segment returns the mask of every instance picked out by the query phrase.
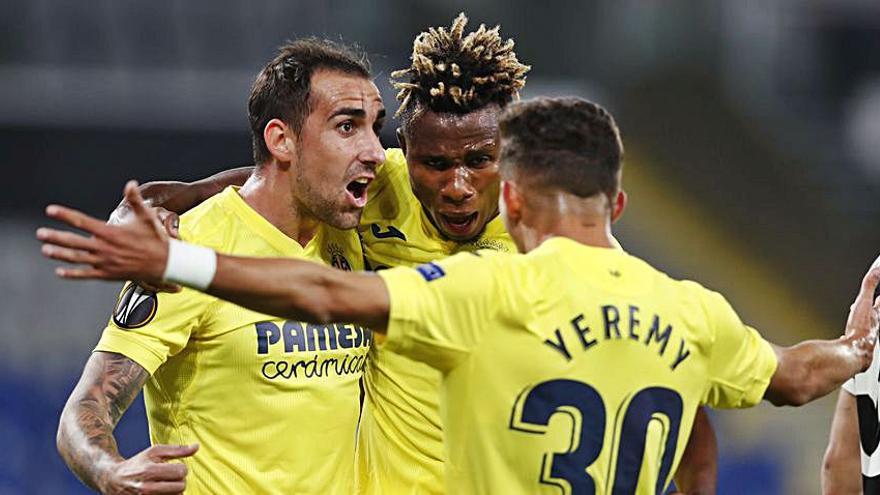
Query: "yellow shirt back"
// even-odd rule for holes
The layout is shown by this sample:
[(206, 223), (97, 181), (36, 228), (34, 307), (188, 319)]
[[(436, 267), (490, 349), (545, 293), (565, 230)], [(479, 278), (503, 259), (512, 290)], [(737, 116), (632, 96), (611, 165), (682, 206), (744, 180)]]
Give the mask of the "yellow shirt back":
[[(373, 494), (436, 494), (444, 492), (443, 471), (443, 438), (439, 410), (439, 396), (440, 374), (433, 368), (404, 356), (373, 348), (364, 374), (365, 400), (358, 437), (358, 470), (359, 492)], [(447, 257), (457, 252), (490, 249), (511, 252), (516, 250), (499, 217), (489, 222), (484, 232), (472, 242), (460, 243), (445, 239), (432, 224), (412, 192), (406, 162), (400, 149), (391, 149), (386, 151), (386, 160), (370, 189), (370, 198), (362, 218), (360, 230), (367, 269), (380, 270), (396, 266), (414, 266)]]
[(590, 247), (565, 238), (552, 238), (526, 256), (484, 252), (460, 255), (413, 269), (394, 269), (381, 272), (391, 294), (391, 316), (383, 352), (394, 352), (426, 363), (442, 372), (441, 407), (447, 451), (446, 473), (448, 493), (626, 493), (661, 494), (676, 469), (688, 439), (697, 406), (701, 403), (716, 407), (748, 407), (760, 401), (776, 366), (775, 353), (756, 331), (744, 325), (723, 297), (693, 282), (676, 281), (622, 250)]
[[(200, 444), (201, 449), (184, 463), (188, 464), (187, 493), (346, 494), (352, 493), (356, 428), (359, 411), (359, 382), (372, 338), (370, 331), (350, 324), (314, 325), (281, 319), (251, 311), (192, 290), (155, 295), (127, 285), (96, 350), (124, 354), (152, 373), (144, 393), (152, 443)], [(226, 253), (249, 256), (310, 258), (344, 268), (361, 269), (362, 257), (356, 232), (323, 227), (305, 249), (249, 207), (232, 187), (181, 216), (181, 238)]]

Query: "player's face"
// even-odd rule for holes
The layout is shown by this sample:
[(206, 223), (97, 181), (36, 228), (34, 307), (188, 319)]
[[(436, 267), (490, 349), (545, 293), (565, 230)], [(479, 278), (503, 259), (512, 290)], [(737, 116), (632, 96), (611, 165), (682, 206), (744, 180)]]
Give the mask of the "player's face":
[(297, 201), (315, 218), (336, 228), (349, 229), (357, 226), (367, 198), (367, 185), (374, 179), (376, 169), (385, 159), (384, 150), (379, 140), (379, 133), (384, 121), (385, 109), (376, 86), (368, 79), (335, 71), (323, 70), (312, 75), (310, 98), (311, 111), (303, 125), (297, 150), (298, 157), (294, 176)]
[(441, 233), (452, 240), (467, 241), (479, 235), (489, 221), (497, 215), (498, 209), (499, 180), (497, 160), (498, 124), (499, 107), (494, 105), (463, 115), (425, 111), (417, 115), (409, 124), (406, 132), (399, 135), (409, 168), (413, 192)]

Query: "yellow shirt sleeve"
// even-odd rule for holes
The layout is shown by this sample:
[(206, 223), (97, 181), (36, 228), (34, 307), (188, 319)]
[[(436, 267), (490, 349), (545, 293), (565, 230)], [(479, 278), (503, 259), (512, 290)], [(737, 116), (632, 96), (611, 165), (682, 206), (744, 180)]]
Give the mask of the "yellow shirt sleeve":
[(424, 264), (414, 268), (399, 267), (377, 272), (385, 280), (390, 296), (390, 314), (384, 348), (391, 351), (425, 363), (443, 372), (448, 372), (459, 364), (480, 343), (491, 320), (506, 304), (506, 292), (498, 281), (501, 265), (494, 259), (506, 255), (485, 251), (478, 253), (462, 253), (441, 261)]
[(121, 354), (136, 362), (152, 374), (170, 357), (180, 352), (186, 345), (209, 305), (215, 299), (194, 290), (184, 289), (178, 293), (153, 293), (142, 289), (128, 282), (121, 292), (112, 316), (94, 350)]
[(777, 358), (772, 346), (754, 329), (744, 324), (725, 298), (718, 293), (707, 291), (708, 295), (705, 299), (705, 306), (714, 335), (709, 366), (709, 386), (703, 401), (710, 406), (720, 408), (743, 408), (753, 406), (761, 401), (777, 366)]

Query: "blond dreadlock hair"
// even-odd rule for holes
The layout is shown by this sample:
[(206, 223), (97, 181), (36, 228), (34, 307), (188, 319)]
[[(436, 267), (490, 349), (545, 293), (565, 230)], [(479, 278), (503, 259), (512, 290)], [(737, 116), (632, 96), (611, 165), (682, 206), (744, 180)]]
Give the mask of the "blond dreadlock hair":
[(392, 86), (398, 90), (397, 99), (401, 102), (397, 115), (407, 121), (417, 107), (424, 106), (435, 112), (452, 113), (468, 113), (494, 103), (502, 106), (519, 98), (519, 90), (523, 88), (530, 67), (519, 62), (513, 49), (514, 43), (513, 39), (502, 40), (499, 31), (499, 26), (489, 29), (482, 23), (476, 31), (464, 35), (464, 29), (468, 21), (464, 13), (459, 13), (448, 30), (443, 27), (431, 28), (415, 37), (410, 67), (392, 72)]

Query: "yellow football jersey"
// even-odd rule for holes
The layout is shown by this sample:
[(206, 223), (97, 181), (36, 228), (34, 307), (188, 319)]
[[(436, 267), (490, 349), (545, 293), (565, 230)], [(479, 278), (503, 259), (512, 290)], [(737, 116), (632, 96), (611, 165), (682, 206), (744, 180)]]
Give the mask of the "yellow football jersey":
[(723, 297), (693, 282), (676, 281), (620, 249), (591, 247), (557, 236), (525, 256), (484, 252), (460, 255), (413, 269), (399, 268), (380, 272), (390, 291), (391, 315), (383, 352), (394, 352), (426, 363), (443, 372), (440, 398), (447, 454), (446, 471), (448, 492), (457, 494), (498, 493), (661, 493), (673, 475), (686, 445), (697, 406), (748, 407), (760, 401), (777, 364), (775, 353), (756, 331), (743, 324)]
[[(200, 494), (294, 494), (349, 494), (353, 491), (355, 442), (359, 408), (359, 383), (372, 339), (370, 331), (351, 324), (315, 325), (264, 315), (186, 288), (178, 294), (151, 294), (129, 284), (125, 289), (96, 349), (123, 354), (143, 366), (151, 375), (144, 393), (152, 443), (200, 444), (200, 450), (188, 460), (187, 493)], [(251, 209), (232, 187), (181, 216), (181, 238), (226, 253), (249, 256), (309, 258), (349, 269), (362, 269), (362, 259), (357, 232), (322, 227), (305, 249)]]
[[(374, 347), (371, 351), (365, 374), (365, 400), (358, 437), (358, 477), (361, 493), (379, 494), (444, 493), (443, 468), (443, 439), (439, 411), (439, 396), (440, 374), (431, 367), (398, 354), (390, 353)], [(406, 162), (400, 149), (386, 151), (386, 161), (369, 190), (370, 198), (362, 218), (360, 230), (367, 269), (379, 270), (395, 266), (414, 266), (446, 257), (457, 252), (484, 249), (512, 252), (517, 251), (499, 216), (489, 223), (483, 234), (470, 243), (459, 243), (444, 238), (433, 225), (412, 192)]]

